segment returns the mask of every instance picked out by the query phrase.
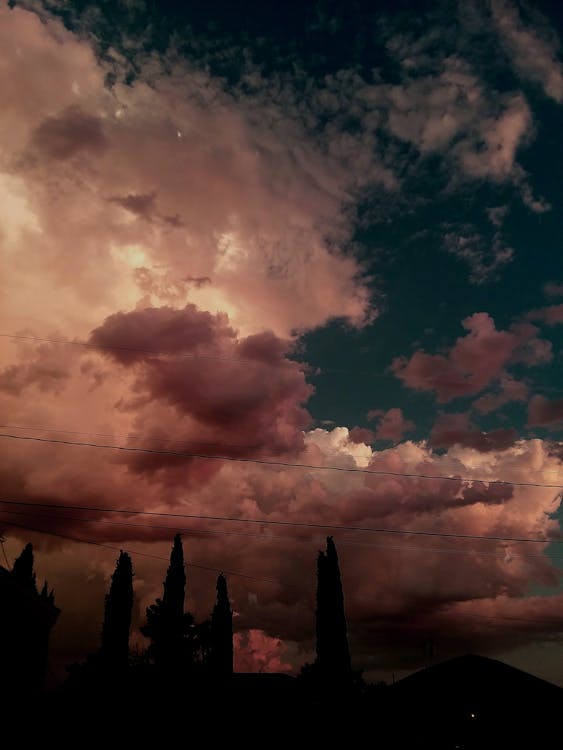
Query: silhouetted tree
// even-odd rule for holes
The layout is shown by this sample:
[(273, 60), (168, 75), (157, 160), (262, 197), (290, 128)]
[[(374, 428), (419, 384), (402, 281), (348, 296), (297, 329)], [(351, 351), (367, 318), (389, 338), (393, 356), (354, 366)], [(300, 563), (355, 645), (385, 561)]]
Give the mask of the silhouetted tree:
[(177, 534), (174, 538), (167, 575), (163, 585), (163, 597), (147, 608), (146, 612), (147, 624), (141, 628), (141, 632), (151, 640), (149, 655), (155, 663), (168, 669), (176, 669), (185, 664), (193, 662), (193, 632), (194, 620), (191, 614), (184, 612), (186, 577), (181, 536)]
[(11, 571), (0, 567), (0, 663), (4, 685), (9, 685), (13, 695), (38, 691), (42, 688), (47, 662), (49, 634), (61, 611), (54, 605), (54, 596), (44, 585), (42, 594), (37, 591), (34, 567), (34, 557), (32, 544), (28, 543), (15, 561)]
[(12, 569), (12, 574), (17, 581), (22, 587), (36, 591), (36, 576), (34, 570), (34, 563), (33, 546), (28, 542), (19, 556), (14, 562)]
[(101, 636), (100, 660), (102, 667), (112, 669), (122, 669), (127, 666), (129, 653), (129, 639), (133, 601), (133, 572), (131, 559), (129, 555), (122, 551), (117, 561), (108, 593), (105, 599), (105, 606), (104, 619)]
[(331, 676), (336, 679), (345, 679), (351, 676), (351, 667), (344, 607), (344, 600), (337, 551), (332, 537), (327, 537), (326, 552), (319, 552), (317, 568), (316, 646), (316, 668), (321, 675)]
[(225, 576), (221, 573), (217, 579), (217, 600), (213, 610), (211, 622), (211, 666), (216, 675), (227, 676), (233, 674), (233, 638), (232, 615)]

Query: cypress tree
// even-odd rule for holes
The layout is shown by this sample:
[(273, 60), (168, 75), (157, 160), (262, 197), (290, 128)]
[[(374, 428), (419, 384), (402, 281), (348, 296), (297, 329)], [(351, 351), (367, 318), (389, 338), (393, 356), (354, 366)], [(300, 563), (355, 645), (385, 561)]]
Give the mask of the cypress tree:
[(233, 638), (232, 615), (225, 576), (221, 573), (217, 579), (217, 599), (213, 610), (211, 622), (211, 660), (214, 673), (219, 676), (227, 676), (233, 674)]
[(21, 586), (32, 590), (36, 592), (36, 575), (34, 571), (34, 564), (33, 545), (29, 542), (24, 548), (19, 556), (14, 562), (12, 569), (12, 574)]
[(187, 636), (193, 625), (193, 617), (188, 613), (184, 613), (184, 607), (186, 578), (182, 542), (181, 537), (178, 533), (174, 538), (169, 565), (163, 587), (163, 597), (147, 608), (146, 612), (147, 624), (141, 628), (141, 632), (151, 639), (149, 653), (154, 662), (169, 669), (176, 667), (185, 662), (189, 656), (187, 652), (189, 642)]
[(133, 601), (133, 572), (131, 558), (127, 553), (121, 552), (116, 564), (115, 570), (112, 576), (110, 587), (105, 599), (105, 605), (104, 620), (102, 629), (100, 655), (103, 666), (110, 669), (122, 669), (127, 666), (129, 654), (129, 639)]
[(344, 600), (337, 551), (332, 537), (327, 537), (326, 552), (319, 552), (317, 567), (317, 598), (316, 621), (316, 667), (323, 676), (328, 676), (338, 679), (349, 678), (351, 674), (351, 667), (344, 607)]

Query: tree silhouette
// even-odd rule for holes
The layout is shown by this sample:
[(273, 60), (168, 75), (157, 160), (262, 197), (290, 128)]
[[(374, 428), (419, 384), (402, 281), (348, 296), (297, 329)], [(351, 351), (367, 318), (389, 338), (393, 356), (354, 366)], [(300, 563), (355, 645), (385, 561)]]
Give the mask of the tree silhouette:
[(339, 679), (351, 677), (351, 667), (344, 607), (344, 601), (338, 557), (335, 545), (332, 537), (327, 537), (326, 544), (326, 552), (319, 552), (317, 567), (316, 647), (316, 668), (321, 675)]
[(193, 662), (193, 632), (194, 620), (191, 614), (184, 612), (186, 577), (181, 536), (177, 534), (174, 538), (169, 565), (163, 587), (163, 597), (147, 608), (146, 613), (147, 624), (141, 628), (141, 632), (150, 639), (149, 656), (154, 663), (169, 670), (178, 668), (182, 665)]
[(232, 612), (228, 595), (226, 577), (221, 573), (217, 579), (217, 600), (213, 610), (211, 622), (211, 662), (214, 673), (221, 676), (227, 676), (233, 674), (233, 641)]
[[(122, 669), (127, 666), (129, 653), (129, 638), (133, 601), (133, 575), (132, 562), (130, 556), (122, 551), (117, 561), (108, 593), (105, 599), (105, 606), (104, 619), (101, 636), (100, 660), (103, 667), (109, 669)], [(46, 592), (46, 583), (44, 588)]]
[(54, 604), (54, 595), (52, 590), (49, 594), (46, 583), (41, 593), (37, 591), (34, 566), (33, 544), (27, 543), (15, 561), (11, 571), (0, 567), (0, 594), (1, 608), (0, 627), (0, 661), (5, 685), (9, 685), (14, 694), (26, 693), (39, 691), (43, 684), (47, 663), (49, 635), (61, 611)]
[(36, 576), (34, 570), (34, 564), (33, 545), (29, 542), (24, 548), (19, 556), (14, 562), (12, 569), (12, 575), (17, 581), (19, 585), (29, 590), (37, 591), (36, 586)]

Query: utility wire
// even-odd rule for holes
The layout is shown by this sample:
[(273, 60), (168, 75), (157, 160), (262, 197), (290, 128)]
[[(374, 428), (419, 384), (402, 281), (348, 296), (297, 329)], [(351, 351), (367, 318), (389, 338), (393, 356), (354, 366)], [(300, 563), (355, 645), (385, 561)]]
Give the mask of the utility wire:
[(221, 443), (201, 440), (180, 439), (165, 437), (156, 437), (143, 435), (127, 434), (106, 433), (72, 430), (59, 428), (0, 424), (0, 429), (19, 430), (35, 431), (87, 436), (115, 438), (119, 438), (131, 440), (142, 440), (150, 442), (181, 444), (190, 444), (219, 447), (222, 448), (237, 448), (249, 450), (260, 450), (261, 446), (257, 445)]
[[(309, 544), (320, 541), (318, 536), (307, 539), (299, 537), (236, 531), (215, 530), (181, 526), (171, 526), (160, 524), (138, 523), (122, 521), (112, 521), (105, 519), (84, 518), (73, 516), (45, 513), (41, 508), (39, 514), (36, 510), (17, 511), (0, 508), (0, 513), (34, 518), (38, 520), (44, 519), (48, 520), (69, 521), (140, 529), (170, 531), (190, 535), (203, 535), (232, 536), (250, 538), (269, 543), (273, 541), (290, 542)], [(495, 552), (471, 549), (458, 549), (447, 547), (416, 546), (407, 544), (393, 545), (352, 541), (345, 539), (338, 539), (338, 546), (369, 548), (397, 551), (416, 551), (468, 555), (474, 557), (494, 557), (509, 561), (514, 558), (523, 559), (533, 558), (546, 560), (546, 556), (542, 554), (527, 554), (513, 553), (507, 549), (503, 552)], [(550, 555), (549, 560), (563, 560), (563, 555)]]
[(125, 452), (137, 452), (158, 455), (170, 455), (182, 458), (195, 458), (208, 460), (229, 461), (301, 469), (363, 474), (461, 482), (478, 482), (490, 485), (508, 485), (516, 487), (531, 487), (557, 489), (563, 490), (563, 484), (553, 484), (533, 482), (518, 482), (512, 481), (423, 474), (412, 472), (401, 472), (353, 467), (339, 467), (277, 461), (264, 459), (207, 454), (196, 452), (183, 452), (167, 450), (94, 443), (0, 433), (0, 438), (54, 444), (117, 450)]
[(456, 533), (450, 532), (404, 529), (395, 529), (372, 527), (366, 527), (298, 521), (246, 518), (226, 516), (137, 510), (90, 506), (80, 506), (51, 503), (33, 502), (0, 498), (0, 504), (22, 506), (93, 512), (173, 518), (184, 518), (213, 521), (242, 523), (316, 529), (324, 529), (354, 532), (392, 534), (476, 540), (548, 544), (563, 544), (563, 539), (516, 537)]
[[(222, 449), (234, 448), (247, 450), (266, 451), (265, 446), (233, 443), (222, 443), (192, 439), (180, 439), (168, 437), (157, 437), (145, 435), (134, 434), (105, 433), (90, 431), (69, 430), (64, 428), (7, 424), (0, 424), (0, 429), (36, 432), (54, 433), (85, 436), (144, 441), (150, 442), (207, 446), (211, 446)], [(322, 447), (322, 452), (326, 455), (340, 456), (345, 455), (357, 459), (365, 459), (370, 457), (357, 452), (348, 452), (344, 454), (337, 449)], [(443, 455), (436, 455), (435, 458), (440, 461), (441, 466), (452, 466), (459, 467), (459, 461)], [(303, 452), (307, 452), (317, 447), (315, 443), (304, 443)], [(551, 474), (558, 470), (552, 468)]]
[[(9, 525), (38, 533), (54, 536), (79, 543), (88, 544), (120, 552), (123, 551), (133, 555), (138, 555), (168, 562), (168, 558), (141, 552), (137, 550), (131, 550), (73, 536), (16, 523), (8, 522)], [(258, 581), (272, 582), (284, 586), (289, 586), (293, 588), (299, 588), (293, 584), (289, 584), (275, 579), (256, 577), (241, 573), (237, 571), (215, 568), (208, 566), (202, 566), (187, 562), (187, 566), (215, 572), (221, 572)], [(519, 618), (504, 616), (499, 616), (475, 614), (474, 616), (484, 619), (499, 620), (516, 620), (520, 622), (529, 622), (550, 624), (558, 624), (560, 620), (550, 619), (540, 620), (537, 618)], [(432, 627), (424, 625), (417, 626), (413, 624), (392, 622), (393, 628), (399, 625), (425, 628)], [(468, 615), (473, 616), (472, 613), (463, 613), (463, 615)], [(359, 597), (365, 600), (366, 597)]]
[[(135, 550), (131, 550), (91, 540), (81, 538), (49, 530), (37, 528), (26, 524), (22, 524), (6, 520), (3, 522), (9, 525), (15, 527), (38, 533), (45, 534), (80, 543), (92, 545), (120, 552), (123, 551), (133, 555), (136, 555), (158, 560), (169, 562), (169, 558)], [(208, 566), (194, 563), (186, 561), (186, 566), (208, 571), (222, 573), (257, 581), (279, 584), (280, 582), (276, 579), (254, 576), (236, 571)]]

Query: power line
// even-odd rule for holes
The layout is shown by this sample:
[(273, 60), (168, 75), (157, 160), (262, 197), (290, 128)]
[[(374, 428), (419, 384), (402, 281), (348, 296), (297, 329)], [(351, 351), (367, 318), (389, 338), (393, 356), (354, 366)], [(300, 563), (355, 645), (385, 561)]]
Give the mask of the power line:
[(206, 454), (193, 452), (183, 452), (160, 449), (155, 449), (109, 444), (103, 444), (27, 436), (0, 433), (0, 438), (55, 444), (117, 450), (127, 452), (133, 452), (146, 453), (154, 455), (170, 455), (182, 458), (196, 458), (200, 459), (249, 463), (287, 468), (367, 474), (372, 475), (463, 482), (478, 482), (490, 485), (509, 485), (515, 487), (529, 487), (558, 489), (563, 490), (563, 484), (554, 484), (531, 482), (521, 482), (475, 478), (423, 474), (412, 472), (399, 472), (386, 470), (368, 469), (357, 467), (340, 467), (276, 461), (267, 459)]
[[(40, 529), (27, 525), (5, 520), (4, 523), (14, 527), (21, 528), (26, 530), (49, 535), (80, 543), (87, 544), (109, 549), (120, 552), (123, 551), (133, 555), (137, 555), (162, 561), (169, 562), (169, 558), (135, 550), (131, 550), (99, 542), (93, 540), (89, 540), (44, 529)], [(224, 573), (257, 581), (279, 584), (280, 582), (276, 579), (255, 576), (223, 568), (217, 568), (189, 562), (185, 563), (190, 567), (213, 572)]]
[(272, 525), (276, 526), (336, 530), (353, 532), (392, 534), (449, 538), (487, 541), (550, 544), (563, 544), (563, 539), (548, 539), (483, 535), (421, 530), (396, 529), (354, 526), (297, 521), (245, 518), (225, 516), (154, 511), (146, 511), (135, 509), (124, 509), (90, 506), (80, 506), (50, 503), (32, 502), (0, 498), (0, 504), (46, 508), (78, 510), (90, 512), (111, 513), (172, 518), (183, 518), (214, 521), (244, 523), (260, 525)]
[[(52, 433), (120, 439), (164, 443), (210, 446), (226, 449), (231, 448), (249, 450), (266, 451), (265, 447), (258, 445), (231, 443), (223, 443), (192, 439), (181, 439), (169, 437), (158, 437), (128, 433), (122, 434), (113, 432), (107, 433), (79, 430), (72, 430), (58, 427), (28, 426), (9, 424), (0, 424), (0, 429)], [(322, 447), (321, 449), (324, 455), (347, 456), (357, 459), (365, 459), (369, 457), (357, 452), (348, 451), (344, 453), (336, 448), (330, 448)], [(439, 460), (441, 466), (448, 465), (458, 467), (460, 463), (448, 456), (438, 455), (434, 457)], [(303, 452), (307, 452), (318, 446), (314, 443), (304, 443)], [(554, 473), (557, 469), (552, 469), (550, 473)]]
[(190, 444), (210, 446), (225, 448), (239, 448), (249, 450), (260, 450), (261, 446), (257, 445), (221, 443), (201, 440), (179, 439), (166, 437), (161, 438), (152, 436), (128, 434), (105, 433), (85, 431), (71, 430), (59, 428), (36, 426), (28, 426), (0, 424), (0, 429), (24, 430), (88, 436), (118, 438), (136, 440), (144, 440), (150, 442), (170, 443), (179, 444)]
[[(138, 555), (168, 562), (168, 558), (134, 550), (124, 549), (124, 548), (84, 539), (69, 535), (60, 534), (60, 533), (16, 523), (7, 522), (9, 525), (31, 531), (61, 538), (79, 543), (88, 544), (120, 552), (123, 551), (133, 555)], [(208, 566), (203, 566), (188, 562), (187, 566), (215, 572), (221, 572), (258, 581), (264, 581), (297, 588), (294, 584), (285, 583), (277, 579), (264, 578), (252, 576), (235, 571), (216, 568)], [(463, 613), (463, 615), (476, 616), (484, 619), (499, 620), (513, 620), (521, 622), (530, 622), (550, 624), (559, 624), (558, 620), (531, 618), (519, 618), (504, 616), (483, 615), (468, 613)], [(392, 622), (393, 628), (397, 625), (401, 625), (409, 627), (410, 623), (402, 623)], [(423, 626), (419, 627), (431, 627), (431, 625)], [(365, 599), (367, 597), (358, 597)]]
[[(319, 538), (305, 539), (301, 537), (234, 531), (202, 529), (193, 527), (171, 526), (160, 524), (138, 523), (122, 521), (111, 521), (107, 519), (81, 518), (74, 516), (49, 514), (40, 509), (40, 513), (34, 517), (40, 519), (78, 522), (140, 529), (170, 531), (177, 533), (225, 536), (233, 536), (251, 538), (266, 542), (275, 541), (303, 543), (310, 544)], [(352, 541), (339, 539), (338, 546), (357, 547), (401, 551), (433, 552), (449, 554), (457, 554), (481, 557), (495, 557), (509, 561), (514, 558), (523, 559), (546, 559), (545, 554), (527, 554), (513, 553), (508, 550), (501, 552), (495, 552), (471, 549), (459, 549), (444, 547), (415, 546), (407, 544), (395, 545), (390, 545)], [(7, 510), (0, 508), (0, 513), (12, 515), (33, 517), (38, 512), (33, 510), (21, 511)], [(563, 560), (563, 555), (550, 555), (549, 560)]]
[[(129, 434), (105, 433), (90, 431), (71, 430), (63, 428), (36, 426), (28, 426), (8, 424), (0, 424), (0, 429), (28, 431), (99, 437), (108, 437), (117, 439), (142, 440), (150, 442), (180, 444), (188, 444), (202, 446), (211, 446), (221, 449), (232, 449), (254, 450), (266, 452), (266, 449), (258, 445), (253, 445), (233, 443), (229, 444), (199, 440), (180, 439)], [(321, 450), (324, 455), (343, 456), (348, 456), (356, 459), (360, 458), (365, 459), (369, 457), (356, 452), (342, 452), (337, 449), (328, 449), (324, 446)], [(439, 460), (441, 468), (446, 469), (450, 466), (452, 471), (459, 468), (459, 462), (454, 459), (441, 455), (427, 457)], [(303, 445), (303, 454), (319, 446), (314, 443)], [(487, 480), (470, 480), (466, 478), (461, 478), (465, 481), (489, 481)], [(547, 473), (552, 474), (558, 470), (552, 469)]]

